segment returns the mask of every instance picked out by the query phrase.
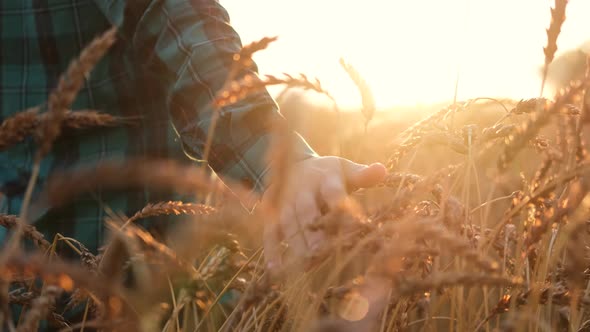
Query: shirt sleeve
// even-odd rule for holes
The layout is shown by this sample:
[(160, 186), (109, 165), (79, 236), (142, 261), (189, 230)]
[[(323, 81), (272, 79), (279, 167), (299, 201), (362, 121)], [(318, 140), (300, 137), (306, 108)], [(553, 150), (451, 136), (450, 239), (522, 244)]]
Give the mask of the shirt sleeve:
[[(214, 111), (220, 113), (215, 129), (208, 162), (215, 172), (224, 177), (249, 184), (254, 189), (261, 192), (265, 189), (264, 180), (268, 167), (265, 156), (271, 141), (272, 124), (276, 121), (286, 121), (280, 114), (275, 102), (266, 90), (251, 94), (237, 103), (215, 110), (212, 106), (213, 99), (226, 82), (233, 62), (233, 57), (242, 47), (239, 36), (229, 23), (228, 12), (215, 0), (166, 0), (150, 1), (136, 27), (132, 42), (140, 49), (145, 50), (145, 44), (153, 43), (152, 61), (158, 61), (166, 67), (173, 77), (169, 86), (167, 104), (172, 121), (181, 139), (185, 152), (192, 158), (201, 159)], [(294, 132), (295, 140), (295, 159), (302, 160), (316, 155), (303, 138)], [(256, 73), (258, 69), (254, 66), (239, 73), (237, 78)]]

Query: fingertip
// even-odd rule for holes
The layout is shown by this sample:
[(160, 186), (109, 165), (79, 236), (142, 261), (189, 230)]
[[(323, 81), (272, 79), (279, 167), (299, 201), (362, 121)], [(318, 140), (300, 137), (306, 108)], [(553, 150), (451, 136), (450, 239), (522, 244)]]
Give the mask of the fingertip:
[(387, 174), (387, 169), (383, 164), (379, 163), (374, 163), (369, 165), (358, 171), (355, 175), (351, 177), (351, 183), (355, 189), (361, 188), (365, 188), (375, 186), (383, 180)]
[(381, 181), (386, 177), (387, 173), (387, 168), (381, 163), (374, 163), (370, 165), (369, 164), (369, 168), (372, 168), (373, 170), (376, 182), (380, 182)]

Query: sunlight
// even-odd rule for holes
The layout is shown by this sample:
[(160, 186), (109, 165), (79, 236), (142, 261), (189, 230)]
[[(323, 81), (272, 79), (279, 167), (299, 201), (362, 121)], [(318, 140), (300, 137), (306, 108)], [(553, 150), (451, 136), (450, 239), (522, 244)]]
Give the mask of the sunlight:
[[(458, 98), (462, 99), (480, 96), (522, 98), (537, 96), (540, 90), (539, 66), (543, 61), (543, 47), (546, 41), (544, 31), (549, 21), (549, 8), (553, 1), (524, 0), (520, 1), (506, 0), (489, 1), (463, 0), (440, 1), (435, 0), (396, 1), (365, 0), (360, 7), (357, 2), (300, 0), (296, 1), (256, 0), (222, 0), (221, 2), (229, 11), (233, 24), (245, 43), (270, 35), (279, 35), (279, 41), (256, 56), (262, 74), (293, 73), (301, 72), (317, 77), (342, 105), (352, 107), (361, 103), (354, 87), (338, 64), (338, 58), (343, 57), (357, 68), (371, 85), (378, 106), (382, 108), (397, 105), (421, 104), (452, 100), (456, 77), (459, 72)], [(579, 46), (590, 36), (590, 25), (584, 15), (590, 11), (590, 1), (571, 0), (567, 12), (567, 18), (558, 41), (559, 52)]]

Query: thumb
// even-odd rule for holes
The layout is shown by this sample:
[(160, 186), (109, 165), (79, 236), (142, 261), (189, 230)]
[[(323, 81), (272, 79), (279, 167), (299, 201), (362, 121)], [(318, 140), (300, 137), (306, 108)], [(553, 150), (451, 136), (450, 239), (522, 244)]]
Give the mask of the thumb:
[(387, 171), (384, 165), (380, 163), (374, 163), (370, 165), (366, 165), (354, 163), (355, 162), (348, 161), (349, 164), (345, 175), (346, 176), (348, 189), (352, 191), (362, 188), (368, 188), (374, 186), (378, 184), (385, 178)]

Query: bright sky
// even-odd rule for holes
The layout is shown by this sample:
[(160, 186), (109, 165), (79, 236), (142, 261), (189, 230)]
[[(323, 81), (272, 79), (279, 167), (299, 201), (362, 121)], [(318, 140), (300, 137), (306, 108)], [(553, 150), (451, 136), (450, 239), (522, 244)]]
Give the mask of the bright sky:
[[(540, 88), (538, 69), (544, 58), (542, 48), (546, 42), (545, 30), (550, 22), (550, 0), (359, 0), (219, 0), (229, 11), (232, 22), (245, 44), (265, 36), (279, 36), (279, 40), (255, 57), (262, 74), (303, 73), (319, 78), (324, 86), (344, 106), (360, 105), (360, 97), (337, 61), (341, 56), (355, 66), (371, 85), (378, 107), (425, 103), (452, 100), (456, 76), (460, 72), (458, 98), (463, 99), (481, 96), (523, 98), (537, 96)], [(567, 19), (558, 40), (558, 52), (576, 47), (590, 38), (590, 0), (570, 0), (567, 10)]]

